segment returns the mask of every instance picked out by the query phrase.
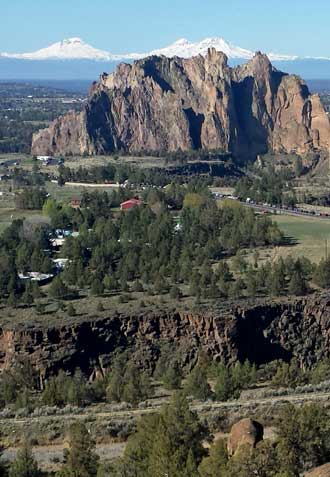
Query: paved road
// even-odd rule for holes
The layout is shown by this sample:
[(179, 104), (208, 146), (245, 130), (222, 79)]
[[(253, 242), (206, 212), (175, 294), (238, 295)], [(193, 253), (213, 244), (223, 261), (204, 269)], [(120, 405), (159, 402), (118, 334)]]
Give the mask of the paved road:
[[(298, 209), (289, 209), (276, 206), (273, 207), (268, 205), (259, 204), (251, 203), (243, 201), (236, 200), (234, 200), (240, 203), (246, 207), (252, 208), (259, 211), (265, 211), (270, 213), (284, 215), (288, 215), (312, 218), (319, 219), (330, 220), (330, 214), (326, 215), (321, 213), (316, 213), (314, 214), (307, 211), (303, 211)], [(223, 197), (221, 198), (217, 198), (218, 201), (222, 201), (228, 199), (228, 197)]]

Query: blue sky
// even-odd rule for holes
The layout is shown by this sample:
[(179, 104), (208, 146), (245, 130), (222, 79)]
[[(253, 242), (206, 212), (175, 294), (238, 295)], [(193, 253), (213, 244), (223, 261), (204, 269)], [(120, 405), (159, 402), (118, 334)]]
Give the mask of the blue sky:
[(148, 50), (164, 46), (182, 37), (195, 41), (212, 36), (221, 36), (239, 46), (253, 50), (271, 51), (306, 56), (330, 56), (330, 0), (139, 0), (0, 0), (1, 27), (0, 32), (0, 51), (15, 52), (33, 51), (56, 41), (73, 36), (79, 36), (94, 46), (116, 53)]

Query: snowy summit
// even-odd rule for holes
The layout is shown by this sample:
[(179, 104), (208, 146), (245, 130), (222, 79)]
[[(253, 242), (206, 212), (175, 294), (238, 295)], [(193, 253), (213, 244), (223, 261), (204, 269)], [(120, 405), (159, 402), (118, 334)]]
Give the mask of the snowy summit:
[(47, 47), (32, 53), (12, 54), (4, 53), (1, 55), (10, 58), (33, 60), (70, 60), (77, 59), (109, 61), (113, 59), (110, 53), (95, 48), (91, 46), (78, 37), (64, 39), (63, 41), (57, 42)]
[[(47, 47), (31, 53), (6, 53), (0, 54), (1, 57), (29, 60), (86, 60), (111, 61), (132, 60), (142, 58), (153, 55), (163, 55), (169, 57), (179, 56), (178, 57), (188, 58), (199, 55), (206, 55), (208, 49), (212, 47), (225, 53), (229, 59), (250, 59), (255, 55), (252, 51), (236, 46), (220, 37), (211, 38), (207, 38), (199, 42), (191, 42), (186, 39), (181, 39), (164, 48), (153, 50), (147, 53), (112, 54), (107, 51), (97, 49), (88, 44), (78, 37), (74, 37), (53, 44)], [(274, 61), (289, 60), (296, 60), (297, 56), (292, 56), (269, 53), (269, 58)]]
[[(220, 37), (216, 38), (207, 38), (199, 42), (191, 42), (186, 39), (181, 39), (169, 46), (161, 49), (155, 50), (143, 56), (156, 55), (162, 55), (170, 57), (178, 56), (179, 57), (187, 58), (199, 55), (205, 56), (209, 48), (214, 48), (218, 51), (221, 51), (226, 54), (229, 59), (249, 59), (253, 58), (254, 54), (252, 51), (236, 46)], [(293, 60), (297, 58), (296, 56), (280, 55), (273, 53), (268, 54), (270, 60)]]

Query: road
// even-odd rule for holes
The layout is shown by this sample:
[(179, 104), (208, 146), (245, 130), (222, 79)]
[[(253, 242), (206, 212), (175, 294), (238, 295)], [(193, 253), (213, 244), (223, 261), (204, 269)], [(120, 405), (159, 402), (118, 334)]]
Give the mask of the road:
[(261, 212), (268, 212), (274, 214), (288, 215), (301, 217), (305, 217), (319, 219), (330, 220), (330, 214), (318, 213), (313, 213), (299, 209), (291, 209), (275, 206), (260, 204), (253, 203), (239, 200), (240, 199), (234, 199), (225, 196), (220, 198), (216, 198), (219, 202), (230, 199), (240, 203), (244, 206), (257, 210)]

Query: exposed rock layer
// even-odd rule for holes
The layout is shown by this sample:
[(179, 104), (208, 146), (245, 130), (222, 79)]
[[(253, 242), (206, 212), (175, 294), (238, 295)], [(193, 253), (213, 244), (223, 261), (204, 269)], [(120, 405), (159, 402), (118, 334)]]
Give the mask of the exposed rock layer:
[(224, 311), (209, 311), (204, 313), (170, 312), (148, 313), (132, 316), (126, 316), (118, 314), (108, 318), (67, 319), (66, 323), (55, 324), (51, 327), (41, 324), (27, 327), (21, 324), (10, 324), (0, 328), (0, 369), (10, 367), (13, 362), (21, 357), (28, 357), (44, 377), (62, 368), (71, 371), (80, 366), (85, 373), (101, 372), (109, 365), (114, 352), (120, 348), (129, 350), (139, 364), (146, 368), (153, 368), (158, 358), (160, 342), (173, 343), (180, 354), (183, 365), (193, 363), (200, 349), (204, 349), (214, 359), (230, 362), (247, 359), (259, 363), (281, 358), (286, 359), (295, 356), (301, 364), (309, 365), (324, 357), (330, 358), (330, 300), (324, 296), (320, 298), (313, 297), (280, 303), (268, 303), (251, 306), (230, 306)]
[(227, 445), (228, 452), (230, 456), (234, 455), (242, 446), (247, 446), (250, 448), (255, 448), (257, 444), (263, 440), (264, 430), (262, 424), (249, 418), (244, 418), (233, 425), (228, 438)]
[(330, 477), (330, 463), (323, 465), (312, 470), (304, 474), (305, 476), (306, 477)]
[(245, 65), (234, 68), (227, 66), (227, 56), (211, 48), (206, 57), (200, 56), (188, 59), (159, 57), (151, 57), (137, 61), (133, 65), (121, 64), (113, 74), (102, 74), (99, 82), (93, 84), (84, 111), (80, 113), (71, 113), (56, 120), (46, 129), (35, 134), (33, 138), (32, 154), (101, 154), (120, 150), (131, 151), (166, 151), (198, 149), (218, 149), (231, 152), (238, 157), (253, 157), (268, 150), (303, 154), (309, 151), (326, 149), (330, 144), (329, 121), (318, 96), (310, 94), (306, 85), (299, 77), (282, 73), (273, 68), (267, 57), (259, 53)]

